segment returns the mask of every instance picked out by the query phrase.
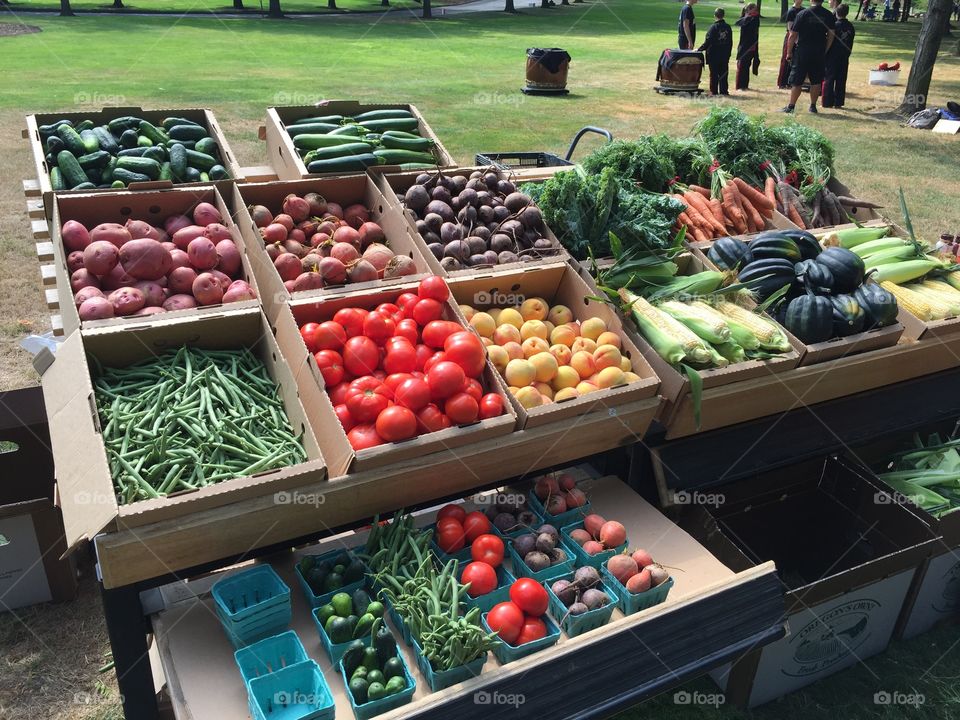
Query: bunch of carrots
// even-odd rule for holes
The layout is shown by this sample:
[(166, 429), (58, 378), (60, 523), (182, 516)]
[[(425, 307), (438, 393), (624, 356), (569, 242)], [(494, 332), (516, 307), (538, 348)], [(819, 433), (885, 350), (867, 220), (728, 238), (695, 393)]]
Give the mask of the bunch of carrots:
[(688, 235), (698, 242), (731, 235), (759, 232), (765, 229), (778, 204), (774, 188), (769, 181), (763, 193), (740, 178), (729, 176), (718, 169), (714, 174), (714, 190), (696, 185), (681, 186), (672, 197), (685, 205), (685, 209), (678, 218), (678, 226), (685, 226)]

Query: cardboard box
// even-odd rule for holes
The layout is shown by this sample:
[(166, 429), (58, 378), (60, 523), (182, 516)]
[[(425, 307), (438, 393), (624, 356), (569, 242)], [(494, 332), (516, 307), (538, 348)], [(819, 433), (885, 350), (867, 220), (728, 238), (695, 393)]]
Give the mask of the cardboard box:
[[(475, 275), (479, 268), (467, 267), (454, 271), (445, 270), (429, 248), (427, 242), (417, 228), (417, 221), (413, 213), (405, 209), (402, 198), (407, 189), (414, 185), (420, 172), (395, 172), (387, 171), (371, 173), (378, 183), (386, 199), (404, 215), (421, 246), (433, 273), (449, 278), (468, 277)], [(544, 237), (552, 242), (555, 250), (538, 260), (485, 266), (484, 271), (489, 269), (495, 272), (506, 272), (559, 261), (572, 262), (572, 258), (550, 229), (545, 226)], [(448, 171), (448, 175), (461, 175), (469, 177), (472, 172), (485, 170), (499, 173), (502, 179), (510, 179), (510, 175), (494, 168), (482, 168), (470, 167)]]
[(571, 265), (561, 263), (505, 273), (491, 273), (470, 278), (451, 280), (449, 284), (454, 298), (459, 305), (470, 305), (480, 310), (521, 304), (525, 298), (541, 297), (550, 305), (561, 304), (569, 307), (578, 321), (597, 316), (604, 320), (608, 330), (617, 334), (621, 340), (622, 353), (630, 359), (634, 371), (642, 379), (629, 384), (598, 391), (573, 399), (551, 403), (535, 408), (525, 409), (508, 393), (520, 421), (520, 427), (531, 427), (596, 411), (609, 412), (614, 418), (617, 405), (654, 396), (659, 388), (659, 379), (641, 353), (624, 331), (620, 318), (609, 304), (590, 299), (595, 293)]
[(310, 175), (285, 126), (305, 118), (329, 115), (340, 115), (351, 117), (370, 111), (386, 109), (407, 109), (419, 120), (418, 132), (422, 137), (434, 140), (433, 153), (439, 167), (455, 167), (456, 163), (415, 106), (411, 104), (395, 103), (380, 104), (366, 103), (354, 100), (330, 100), (306, 106), (268, 107), (266, 123), (261, 136), (267, 143), (267, 155), (280, 180), (293, 180), (305, 177), (321, 177), (322, 173)]
[[(511, 433), (517, 424), (517, 416), (508, 400), (504, 399), (505, 413), (500, 416), (415, 437), (401, 442), (389, 443), (359, 451), (353, 450), (334, 411), (314, 356), (308, 352), (299, 332), (299, 327), (306, 322), (322, 322), (331, 319), (340, 308), (359, 307), (371, 310), (381, 303), (395, 301), (403, 292), (416, 292), (417, 283), (409, 283), (371, 291), (363, 291), (325, 299), (294, 300), (281, 309), (275, 321), (278, 340), (283, 348), (286, 360), (292, 369), (302, 393), (309, 387), (312, 399), (308, 408), (322, 418), (323, 431), (317, 435), (332, 478), (354, 472), (377, 468), (445, 450), (453, 451), (460, 446)], [(498, 374), (488, 360), (481, 381), (486, 392), (504, 393)], [(463, 322), (451, 298), (444, 309), (443, 319)]]
[[(918, 516), (939, 539), (932, 556), (924, 564), (915, 579), (897, 626), (897, 637), (910, 638), (929, 630), (942, 620), (957, 617), (960, 607), (960, 511), (954, 511), (937, 518), (914, 504), (906, 497), (890, 488), (880, 477), (876, 479), (884, 491), (878, 500), (885, 499), (890, 503), (901, 503)], [(956, 437), (957, 420), (948, 420), (926, 425), (916, 430), (888, 436), (867, 444), (849, 448), (845, 454), (847, 459), (871, 474), (884, 471), (891, 466), (890, 459), (896, 453), (915, 449), (914, 438), (915, 433), (926, 443), (929, 436), (937, 432), (943, 440)]]
[[(325, 420), (315, 410), (320, 390), (307, 385), (298, 391), (293, 371), (285, 364), (273, 329), (259, 309), (242, 309), (190, 318), (179, 318), (166, 323), (134, 328), (107, 328), (73, 333), (60, 345), (55, 357), (46, 351), (36, 358), (50, 421), (50, 436), (54, 457), (59, 504), (62, 508), (67, 541), (71, 548), (114, 526), (133, 527), (192, 513), (325, 480), (326, 467), (315, 433), (326, 433)], [(106, 366), (123, 367), (183, 345), (212, 349), (250, 349), (265, 365), (281, 396), (292, 430), (302, 434), (307, 460), (303, 463), (160, 498), (118, 505), (107, 459), (91, 379), (89, 357)]]
[[(403, 283), (430, 274), (430, 267), (408, 223), (384, 197), (374, 181), (367, 175), (348, 176), (251, 184), (235, 185), (230, 203), (232, 213), (243, 235), (249, 257), (260, 286), (263, 290), (261, 296), (269, 317), (275, 317), (280, 308), (290, 300), (330, 297), (350, 292), (375, 289)], [(412, 257), (418, 272), (412, 276), (327, 287), (317, 290), (288, 292), (267, 253), (261, 234), (249, 214), (248, 207), (259, 203), (276, 213), (280, 212), (284, 198), (292, 192), (301, 196), (309, 192), (317, 192), (330, 202), (335, 202), (344, 207), (360, 202), (370, 210), (371, 220), (379, 224), (384, 231), (389, 247), (397, 254)]]
[[(841, 203), (844, 209), (847, 213), (854, 221), (862, 224), (872, 220), (882, 219), (877, 209), (853, 206), (845, 203)], [(848, 187), (835, 177), (832, 177), (827, 184), (828, 189), (838, 196), (849, 197), (865, 200), (868, 198), (859, 198)], [(821, 230), (823, 228), (818, 228), (817, 231)]]
[(938, 543), (926, 525), (900, 504), (877, 502), (882, 486), (852, 465), (830, 457), (774, 470), (750, 479), (712, 489), (707, 501), (686, 508), (680, 525), (736, 571), (763, 561), (774, 560), (785, 588), (790, 635), (763, 648), (750, 651), (735, 662), (711, 673), (730, 702), (755, 707), (798, 689), (883, 651), (888, 644), (915, 573)]
[(54, 505), (54, 475), (43, 395), (39, 386), (0, 393), (0, 462), (3, 466), (4, 480), (0, 487), (0, 612), (48, 601), (61, 602), (76, 598), (77, 582), (73, 558), (62, 558), (66, 548), (60, 511)]
[[(50, 183), (49, 168), (45, 159), (46, 153), (39, 131), (39, 126), (51, 124), (63, 119), (68, 119), (76, 123), (89, 119), (97, 125), (102, 125), (116, 118), (126, 116), (137, 116), (158, 126), (165, 118), (173, 116), (193, 121), (205, 127), (219, 148), (222, 163), (233, 180), (243, 180), (243, 174), (234, 154), (212, 111), (207, 109), (191, 108), (179, 108), (148, 110), (137, 107), (108, 107), (98, 111), (80, 112), (58, 112), (33, 114), (26, 117), (27, 128), (22, 134), (30, 143), (47, 218), (52, 218), (52, 199), (54, 194)], [(143, 190), (173, 187), (171, 181), (154, 181), (142, 183), (133, 183), (127, 190)], [(75, 193), (116, 192), (116, 190), (59, 191), (57, 195)], [(179, 183), (176, 187), (200, 186), (204, 183)], [(216, 184), (225, 184), (231, 181), (221, 181)]]
[(251, 285), (258, 297), (262, 297), (240, 229), (233, 221), (231, 213), (218, 189), (212, 186), (177, 187), (169, 189), (137, 192), (119, 191), (84, 194), (71, 193), (54, 197), (51, 227), (58, 299), (65, 333), (69, 334), (79, 328), (88, 329), (121, 326), (128, 327), (159, 322), (178, 317), (194, 317), (220, 312), (225, 309), (258, 308), (260, 303), (257, 299), (162, 313), (139, 317), (115, 317), (110, 319), (81, 322), (73, 298), (67, 261), (68, 253), (62, 244), (61, 227), (68, 220), (77, 220), (90, 229), (101, 223), (112, 222), (123, 224), (129, 219), (143, 220), (162, 228), (166, 217), (176, 214), (186, 214), (201, 201), (216, 206), (241, 255), (242, 269), (241, 277)]

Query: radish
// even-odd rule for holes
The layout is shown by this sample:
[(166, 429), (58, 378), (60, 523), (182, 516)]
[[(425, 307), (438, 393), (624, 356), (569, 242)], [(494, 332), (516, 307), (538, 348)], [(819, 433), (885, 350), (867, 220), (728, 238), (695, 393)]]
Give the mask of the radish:
[(363, 204), (353, 204), (344, 209), (343, 218), (351, 227), (358, 229), (365, 223), (369, 221), (369, 211)]
[(327, 202), (326, 215), (332, 216), (339, 220), (344, 220), (344, 211), (342, 205), (332, 202)]
[(567, 505), (562, 495), (551, 495), (545, 503), (546, 512), (550, 515), (559, 515), (567, 511)]
[(386, 243), (385, 235), (380, 225), (374, 222), (365, 222), (357, 229), (360, 235), (362, 247), (365, 247), (372, 243)]
[(639, 567), (632, 557), (626, 554), (616, 554), (607, 561), (607, 568), (610, 573), (621, 582), (625, 584), (628, 579), (639, 572)]
[(395, 255), (386, 245), (375, 243), (368, 246), (364, 251), (362, 257), (373, 265), (376, 269), (379, 277), (383, 277), (387, 265)]
[(248, 209), (253, 220), (255, 226), (259, 228), (264, 228), (273, 223), (273, 216), (269, 209), (262, 205), (251, 205)]
[(292, 217), (288, 214), (284, 213), (280, 213), (274, 217), (273, 223), (282, 225), (288, 232), (293, 229), (295, 224)]
[(556, 479), (548, 475), (537, 479), (534, 486), (534, 494), (542, 501), (546, 501), (549, 496), (559, 493), (560, 489)]
[(309, 201), (294, 194), (289, 194), (284, 199), (282, 205), (283, 212), (291, 217), (296, 224), (305, 220), (309, 217), (311, 209)]
[(345, 265), (360, 258), (360, 254), (356, 247), (352, 244), (347, 242), (336, 242), (330, 247), (329, 256), (337, 259)]
[(663, 566), (654, 563), (644, 568), (644, 572), (649, 572), (651, 579), (651, 585), (655, 587), (665, 582), (669, 579), (669, 573)]
[(305, 194), (303, 199), (308, 203), (310, 215), (317, 217), (323, 216), (327, 211), (327, 202), (322, 196), (315, 192), (311, 192)]
[(571, 475), (567, 474), (563, 474), (559, 476), (558, 481), (560, 489), (564, 491), (569, 491), (575, 489), (577, 484), (575, 479)]
[(318, 271), (325, 285), (334, 285), (343, 284), (346, 279), (346, 266), (340, 261), (332, 257), (325, 257), (319, 262)]
[(564, 497), (568, 508), (582, 507), (587, 504), (588, 500), (584, 492), (577, 488), (573, 488), (564, 493)]
[(346, 242), (351, 244), (359, 250), (361, 247), (360, 234), (353, 228), (345, 225), (335, 229), (332, 234), (332, 239), (335, 243), (342, 242)]
[(583, 549), (588, 555), (593, 556), (605, 551), (606, 548), (601, 543), (591, 539), (583, 544)]
[(632, 557), (639, 567), (643, 568), (653, 564), (654, 562), (652, 557), (649, 552), (643, 549), (637, 549), (632, 553)]
[(595, 512), (586, 516), (583, 521), (584, 529), (590, 534), (592, 538), (600, 540), (599, 539), (600, 530), (607, 520)]
[(635, 594), (644, 592), (650, 589), (652, 585), (652, 580), (650, 571), (645, 568), (636, 574), (628, 578), (625, 584), (626, 589), (630, 592)]
[(283, 243), (287, 238), (288, 234), (288, 230), (284, 225), (277, 223), (272, 223), (267, 226), (260, 228), (261, 235), (265, 243)]
[(608, 521), (602, 525), (598, 536), (601, 544), (608, 548), (614, 548), (624, 544), (627, 539), (625, 527), (619, 521)]

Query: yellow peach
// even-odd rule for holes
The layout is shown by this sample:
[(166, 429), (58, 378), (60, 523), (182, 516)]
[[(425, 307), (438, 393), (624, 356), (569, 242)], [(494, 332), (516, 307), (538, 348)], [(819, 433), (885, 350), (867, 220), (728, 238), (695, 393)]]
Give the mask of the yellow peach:
[(521, 388), (519, 388), (515, 386), (508, 386), (508, 389), (510, 393), (515, 397)]
[(502, 326), (504, 324), (508, 324), (513, 326), (519, 330), (525, 321), (519, 311), (514, 308), (505, 308), (500, 311), (496, 321)]
[(534, 354), (529, 360), (536, 369), (536, 380), (541, 383), (549, 383), (556, 375), (559, 367), (556, 358), (548, 350)]
[(583, 336), (580, 329), (580, 322), (575, 320), (564, 324), (571, 328), (574, 332), (577, 337)]
[(620, 369), (626, 373), (632, 370), (632, 363), (628, 357), (622, 355), (620, 365)]
[(534, 382), (536, 375), (536, 367), (529, 360), (523, 359), (514, 359), (509, 361), (505, 369), (504, 377), (510, 385), (521, 387), (526, 387), (530, 385)]
[(576, 370), (569, 366), (560, 366), (552, 382), (553, 388), (558, 391), (567, 388), (574, 388), (582, 380)]
[(494, 345), (493, 341), (489, 338), (487, 337), (480, 337), (481, 341), (484, 345), (485, 347), (489, 347)]
[(471, 306), (464, 304), (460, 304), (459, 308), (465, 319), (469, 322), (476, 313), (476, 310)]
[(579, 391), (574, 387), (567, 387), (556, 392), (554, 396), (554, 401), (559, 402), (579, 397)]
[(577, 338), (577, 336), (573, 330), (567, 325), (559, 325), (550, 334), (550, 342), (555, 345), (558, 344), (570, 347)]
[(619, 349), (611, 345), (599, 345), (593, 354), (594, 359), (597, 369), (601, 370), (608, 367), (615, 367), (619, 369), (622, 357)]
[(592, 340), (596, 341), (601, 334), (607, 330), (606, 323), (600, 318), (593, 317), (595, 318), (589, 318), (581, 323), (581, 335)]
[(551, 322), (547, 321), (543, 321), (545, 326), (546, 326), (548, 333), (548, 338), (551, 333), (552, 333), (556, 326)]
[(499, 320), (499, 315), (501, 311), (501, 308), (492, 307), (494, 308), (489, 308), (484, 311), (492, 317), (497, 325), (501, 324)]
[(609, 331), (605, 331), (596, 338), (597, 345), (613, 345), (618, 349), (622, 349), (621, 340), (620, 336), (617, 333)]
[(572, 357), (572, 351), (568, 346), (561, 344), (555, 344), (550, 346), (549, 350), (556, 358), (559, 365), (569, 365), (570, 360)]
[(577, 337), (571, 345), (571, 350), (575, 353), (580, 351), (584, 351), (592, 355), (597, 348), (597, 346), (594, 340), (584, 337)]
[(600, 370), (597, 374), (596, 384), (600, 388), (610, 388), (618, 385), (622, 385), (626, 383), (625, 374), (617, 367), (610, 366)]
[(585, 351), (578, 351), (572, 355), (569, 365), (577, 372), (581, 379), (585, 379), (591, 376), (596, 370), (595, 362), (592, 355)]
[(549, 345), (546, 340), (536, 337), (526, 338), (521, 345), (523, 350), (524, 356), (529, 359), (536, 354), (549, 351)]
[(521, 338), (525, 340), (532, 337), (537, 337), (546, 341), (549, 336), (549, 331), (545, 324), (539, 320), (530, 320), (523, 323), (520, 329)]
[(493, 334), (493, 339), (496, 344), (500, 345), (504, 345), (510, 342), (520, 343), (522, 339), (520, 335), (519, 328), (509, 323), (501, 323), (496, 329)]
[(508, 363), (511, 359), (504, 347), (496, 345), (492, 345), (487, 347), (487, 354), (488, 358), (498, 372), (502, 375), (504, 372)]
[(475, 313), (469, 320), (470, 325), (481, 337), (492, 338), (497, 327), (493, 318), (486, 312), (481, 311)]
[(586, 381), (582, 381), (575, 388), (580, 396), (596, 391), (598, 389), (597, 386), (592, 383)]
[(557, 325), (571, 322), (573, 319), (573, 314), (569, 307), (559, 304), (551, 307), (547, 316), (547, 320)]
[(535, 387), (529, 386), (519, 389), (515, 396), (520, 405), (526, 409), (531, 409), (543, 405), (545, 399), (539, 391)]
[(542, 382), (536, 382), (533, 387), (537, 389), (545, 399), (549, 400), (553, 400), (554, 396), (554, 392), (550, 385), (546, 383)]
[(510, 342), (505, 343), (501, 346), (507, 353), (509, 359), (524, 359), (525, 357), (522, 347), (519, 342), (510, 341)]
[(625, 382), (630, 383), (639, 381), (641, 379), (639, 375), (631, 371), (625, 371), (624, 374)]
[(525, 321), (534, 320), (544, 321), (547, 318), (549, 307), (544, 299), (537, 297), (533, 297), (525, 300), (520, 306), (519, 312)]

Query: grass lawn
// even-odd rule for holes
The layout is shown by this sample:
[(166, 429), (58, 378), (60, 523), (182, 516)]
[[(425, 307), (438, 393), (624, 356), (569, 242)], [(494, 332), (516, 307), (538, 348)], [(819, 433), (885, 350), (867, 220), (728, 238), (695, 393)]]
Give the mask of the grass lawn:
[[(678, 4), (669, 0), (595, 0), (567, 8), (525, 11), (513, 17), (498, 13), (444, 18), (428, 23), (398, 16), (308, 20), (220, 19), (128, 16), (63, 18), (29, 15), (24, 20), (43, 32), (0, 39), (5, 69), (0, 84), (0, 274), (0, 389), (36, 382), (27, 357), (16, 345), (25, 334), (49, 329), (20, 183), (35, 172), (20, 131), (25, 113), (91, 110), (107, 104), (213, 108), (244, 165), (264, 164), (266, 155), (256, 133), (269, 104), (310, 104), (326, 97), (415, 102), (458, 160), (469, 164), (477, 151), (544, 149), (561, 152), (579, 127), (590, 123), (606, 127), (621, 138), (658, 130), (684, 135), (713, 101), (662, 97), (652, 92), (656, 61), (662, 49), (675, 43)], [(904, 186), (918, 233), (928, 238), (960, 228), (960, 206), (957, 202), (960, 139), (901, 128), (884, 114), (898, 103), (897, 89), (867, 86), (867, 70), (883, 61), (909, 63), (919, 25), (860, 24), (850, 76), (848, 109), (799, 118), (828, 133), (837, 147), (837, 175), (862, 196), (886, 204), (894, 218), (897, 186)], [(104, 718), (117, 717), (114, 681), (103, 676), (109, 698), (90, 707), (73, 703), (73, 692), (94, 692), (106, 640), (94, 595), (80, 605), (24, 612), (25, 626), (9, 615), (0, 618), (0, 717)], [(856, 669), (753, 714), (765, 718), (835, 718), (893, 717), (910, 709), (875, 707), (870, 700), (877, 690), (909, 692), (914, 685), (928, 698), (916, 717), (947, 718), (956, 715), (952, 654), (924, 675), (938, 657), (960, 639), (960, 630), (953, 627), (923, 638)], [(569, 97), (535, 98), (519, 94), (527, 46), (562, 46), (572, 54)], [(773, 113), (784, 104), (784, 94), (774, 88), (783, 29), (768, 19), (761, 32), (762, 65), (753, 90), (729, 99), (749, 113)], [(623, 717), (746, 717), (733, 711), (674, 706), (671, 693)], [(932, 106), (960, 96), (960, 58), (944, 54), (938, 64), (930, 96)], [(696, 6), (702, 38), (715, 2)], [(736, 3), (725, 3), (729, 15), (738, 15)], [(209, 0), (211, 6), (226, 6), (226, 0)], [(706, 681), (696, 687), (713, 692)]]
[[(221, 12), (236, 13), (231, 0), (124, 0), (124, 11), (129, 13), (144, 12), (185, 13)], [(357, 12), (382, 12), (381, 0), (336, 0), (336, 10), (329, 10), (327, 0), (281, 0), (281, 7), (285, 13), (324, 13), (340, 11)], [(42, 10), (60, 12), (60, 0), (17, 0), (10, 5), (14, 13), (23, 12), (25, 22), (30, 22), (30, 11)], [(112, 0), (71, 0), (71, 6), (74, 11), (112, 10)], [(243, 0), (244, 11), (253, 14), (267, 12), (270, 0)], [(394, 9), (414, 8), (419, 12), (421, 5), (415, 0), (389, 0), (390, 7)], [(437, 7), (456, 3), (443, 0), (437, 0), (432, 6)]]

